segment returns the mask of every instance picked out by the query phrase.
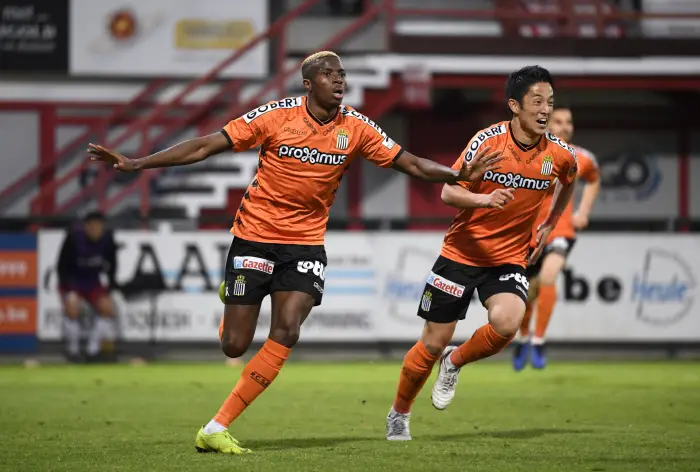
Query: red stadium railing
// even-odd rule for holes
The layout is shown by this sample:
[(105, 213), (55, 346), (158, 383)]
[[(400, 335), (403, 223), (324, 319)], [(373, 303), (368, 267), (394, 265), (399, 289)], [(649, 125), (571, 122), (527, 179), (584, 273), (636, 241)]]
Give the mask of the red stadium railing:
[(501, 22), (513, 22), (552, 21), (558, 23), (557, 36), (570, 36), (575, 34), (575, 27), (583, 20), (592, 21), (595, 26), (597, 35), (602, 34), (606, 24), (617, 21), (633, 21), (659, 19), (700, 19), (700, 13), (659, 12), (627, 11), (616, 8), (613, 3), (605, 0), (561, 0), (549, 1), (494, 0), (495, 7), (490, 9), (473, 9), (465, 8), (470, 4), (466, 1), (463, 9), (442, 9), (438, 7), (430, 7), (430, 2), (426, 2), (421, 8), (406, 8), (400, 6), (400, 0), (387, 0), (386, 5), (388, 30), (392, 30), (397, 17), (415, 17), (483, 20), (495, 20)]
[(79, 148), (84, 147), (90, 136), (104, 134), (111, 124), (124, 117), (155, 92), (160, 86), (164, 84), (164, 80), (160, 79), (156, 79), (151, 82), (139, 93), (127, 102), (118, 106), (114, 107), (112, 111), (107, 117), (95, 120), (86, 130), (60, 149), (55, 151), (54, 155), (28, 171), (20, 177), (12, 184), (0, 191), (0, 205), (4, 204), (7, 200), (16, 196), (17, 192), (24, 188), (35, 180), (44, 172), (53, 170), (57, 162), (77, 152)]
[[(265, 95), (277, 87), (283, 86), (287, 79), (299, 72), (301, 60), (297, 64), (280, 72), (277, 76), (268, 81), (256, 95), (246, 102), (233, 107), (229, 116), (237, 116), (258, 105)], [(139, 179), (124, 187), (120, 192), (104, 203), (108, 209), (134, 191), (141, 190), (141, 214), (143, 218), (148, 212), (148, 200), (149, 196), (148, 187), (149, 181), (158, 176), (163, 170), (155, 169), (148, 173), (142, 173)], [(322, 50), (336, 47), (357, 31), (365, 26), (379, 15), (384, 10), (380, 4), (366, 10), (362, 16), (318, 48)], [(87, 188), (80, 194), (89, 192), (92, 188)], [(79, 201), (81, 195), (77, 195), (74, 200)], [(102, 185), (107, 184), (103, 180)]]
[[(170, 138), (188, 124), (205, 119), (211, 124), (215, 121), (208, 113), (213, 104), (219, 104), (227, 93), (236, 92), (242, 85), (241, 81), (230, 81), (221, 86), (220, 90), (209, 99), (197, 105), (184, 104), (184, 100), (200, 87), (216, 79), (221, 71), (239, 59), (243, 54), (262, 41), (276, 39), (275, 59), (280, 71), (262, 86), (261, 91), (245, 103), (234, 103), (227, 116), (236, 116), (259, 104), (269, 92), (278, 89), (278, 96), (284, 95), (286, 81), (299, 70), (297, 65), (291, 68), (284, 68), (287, 57), (285, 34), (289, 22), (318, 4), (321, 0), (308, 0), (274, 22), (269, 29), (203, 76), (191, 82), (170, 101), (156, 105), (149, 113), (131, 122), (124, 118), (157, 90), (165, 81), (155, 80), (130, 101), (115, 109), (108, 117), (99, 119), (84, 133), (56, 152), (52, 159), (47, 159), (0, 193), (0, 204), (10, 198), (29, 183), (75, 152), (91, 136), (104, 136), (109, 127), (118, 122), (124, 123), (126, 128), (118, 137), (105, 143), (106, 147), (118, 147), (131, 137), (163, 119), (167, 112), (176, 108), (185, 110), (185, 116), (169, 118), (165, 130), (152, 140), (145, 132), (141, 150), (145, 150)], [(497, 7), (490, 10), (442, 9), (429, 7), (430, 2), (425, 2), (421, 8), (405, 8), (397, 0), (365, 1), (365, 12), (344, 30), (339, 32), (320, 48), (333, 49), (358, 30), (383, 15), (388, 36), (393, 35), (396, 19), (411, 17), (445, 17), (453, 19), (488, 19), (502, 21), (523, 21), (544, 20), (557, 21), (559, 34), (570, 34), (578, 21), (593, 20), (599, 33), (609, 21), (670, 18), (700, 18), (700, 14), (647, 14), (636, 12), (624, 12), (612, 8), (603, 0), (577, 1), (576, 5), (587, 4), (593, 7), (589, 12), (574, 8), (574, 0), (562, 0), (555, 2), (553, 10), (533, 11), (520, 2), (513, 0), (495, 0)], [(141, 215), (146, 216), (149, 210), (149, 182), (158, 175), (157, 171), (142, 174), (113, 197), (107, 198), (104, 192), (117, 173), (101, 166), (97, 179), (56, 207), (53, 212), (57, 214), (69, 212), (79, 203), (90, 196), (97, 196), (101, 207), (108, 208), (135, 191), (141, 190)], [(53, 200), (58, 190), (81, 174), (88, 162), (85, 158), (59, 178), (43, 184), (31, 204), (32, 213), (41, 215), (46, 206), (41, 203), (48, 199)], [(400, 89), (392, 86), (389, 92), (368, 103), (364, 112), (376, 117), (389, 110), (400, 100)]]
[[(203, 85), (215, 80), (220, 73), (240, 58), (252, 48), (267, 39), (278, 36), (278, 50), (285, 50), (284, 33), (288, 23), (314, 6), (322, 0), (308, 0), (285, 14), (271, 25), (268, 30), (256, 37), (206, 74), (191, 82), (179, 93), (168, 102), (159, 104), (148, 114), (130, 124), (116, 139), (106, 142), (105, 146), (114, 148), (119, 146), (143, 129), (153, 124), (155, 120), (171, 109), (178, 106), (189, 96)], [(79, 176), (87, 164), (87, 159), (79, 163), (59, 178), (41, 187), (38, 194), (32, 199), (30, 207), (33, 214), (41, 214), (41, 202), (47, 195), (52, 196), (62, 187)], [(54, 212), (59, 214), (71, 210), (78, 202), (103, 189), (114, 177), (115, 172), (110, 169), (102, 172), (99, 178), (87, 186), (67, 201), (62, 203), (55, 208)], [(201, 106), (189, 111), (182, 119), (183, 125), (200, 116), (206, 107)], [(210, 106), (228, 90), (222, 90), (204, 104)], [(222, 87), (226, 89), (240, 85), (229, 84)], [(277, 82), (274, 82), (280, 87), (284, 82)], [(159, 139), (165, 138), (164, 134), (160, 134)], [(37, 170), (35, 175), (39, 174), (42, 170)], [(33, 177), (26, 177), (25, 181), (29, 180)], [(281, 57), (282, 53), (278, 53), (277, 58)], [(109, 126), (106, 121), (104, 126)], [(105, 205), (104, 200), (101, 206)], [(168, 130), (177, 128), (172, 127)]]

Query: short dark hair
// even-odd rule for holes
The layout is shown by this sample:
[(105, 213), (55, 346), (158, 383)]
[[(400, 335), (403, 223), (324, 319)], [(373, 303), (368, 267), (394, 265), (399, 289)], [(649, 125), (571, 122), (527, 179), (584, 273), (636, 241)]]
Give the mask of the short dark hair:
[(100, 221), (104, 222), (105, 220), (105, 214), (98, 210), (93, 210), (85, 214), (83, 218), (83, 222)]
[(529, 90), (532, 85), (543, 82), (549, 83), (553, 87), (554, 83), (550, 73), (548, 70), (538, 65), (524, 67), (510, 74), (506, 82), (506, 96), (507, 100), (513, 99), (522, 104), (522, 100)]

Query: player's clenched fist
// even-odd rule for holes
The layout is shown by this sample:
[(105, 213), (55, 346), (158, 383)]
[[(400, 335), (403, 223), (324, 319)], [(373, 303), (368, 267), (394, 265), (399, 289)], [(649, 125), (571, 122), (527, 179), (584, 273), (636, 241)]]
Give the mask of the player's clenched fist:
[(486, 172), (495, 170), (499, 168), (496, 164), (502, 160), (502, 151), (499, 150), (489, 153), (490, 146), (487, 146), (468, 162), (465, 158), (460, 172), (460, 176), (459, 180), (466, 181), (473, 181), (483, 176)]
[(511, 190), (505, 189), (495, 189), (492, 193), (483, 195), (483, 201), (481, 206), (484, 208), (490, 208), (503, 209), (507, 202), (514, 199), (514, 196)]

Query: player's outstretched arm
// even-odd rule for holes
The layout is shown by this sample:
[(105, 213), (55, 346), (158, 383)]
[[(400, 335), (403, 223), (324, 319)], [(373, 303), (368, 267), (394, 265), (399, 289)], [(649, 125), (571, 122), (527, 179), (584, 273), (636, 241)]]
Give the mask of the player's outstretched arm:
[(498, 189), (489, 194), (480, 194), (472, 192), (460, 185), (453, 185), (445, 184), (442, 189), (441, 198), (444, 203), (450, 206), (461, 209), (476, 208), (490, 208), (502, 210), (507, 202), (514, 199), (512, 191), (507, 189)]
[(455, 184), (458, 182), (468, 182), (473, 181), (481, 177), (489, 170), (494, 170), (498, 168), (496, 164), (502, 160), (501, 151), (496, 151), (492, 153), (488, 153), (490, 147), (487, 146), (472, 159), (468, 163), (465, 159), (460, 169), (455, 169), (444, 166), (428, 159), (418, 157), (408, 152), (403, 152), (393, 165), (394, 168), (408, 175), (425, 181), (434, 182), (443, 182), (449, 184)]
[(167, 149), (145, 157), (136, 159), (131, 159), (115, 151), (90, 143), (87, 151), (91, 156), (91, 160), (105, 162), (111, 165), (116, 169), (127, 172), (155, 168), (187, 165), (202, 161), (209, 157), (220, 153), (231, 148), (229, 141), (220, 131), (212, 134), (184, 141)]

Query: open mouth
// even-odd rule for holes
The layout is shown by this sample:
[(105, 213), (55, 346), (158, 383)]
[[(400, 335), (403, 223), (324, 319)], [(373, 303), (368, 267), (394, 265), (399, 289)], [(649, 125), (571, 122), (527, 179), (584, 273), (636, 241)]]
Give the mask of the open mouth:
[(344, 94), (344, 90), (342, 89), (335, 89), (333, 92), (333, 94), (334, 98), (339, 99), (339, 100), (343, 98)]
[(549, 121), (545, 118), (541, 118), (543, 119), (538, 119), (537, 122), (540, 126), (546, 127), (548, 122)]

